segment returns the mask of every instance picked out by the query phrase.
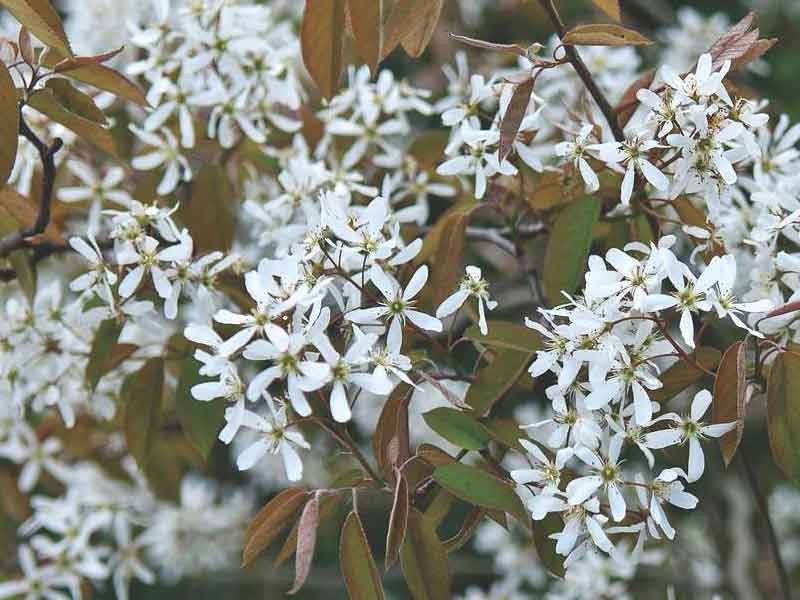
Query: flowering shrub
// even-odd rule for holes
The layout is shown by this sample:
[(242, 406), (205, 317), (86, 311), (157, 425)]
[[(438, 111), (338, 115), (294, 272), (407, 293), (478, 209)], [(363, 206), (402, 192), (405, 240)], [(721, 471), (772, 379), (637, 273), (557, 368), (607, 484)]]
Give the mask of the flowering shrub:
[[(398, 564), (412, 598), (553, 598), (624, 597), (643, 567), (662, 563), (700, 546), (690, 512), (705, 502), (702, 480), (714, 455), (744, 464), (770, 544), (772, 589), (789, 599), (792, 585), (766, 501), (742, 443), (746, 415), (766, 400), (770, 453), (787, 480), (800, 480), (800, 207), (798, 181), (800, 126), (770, 115), (766, 101), (732, 83), (748, 69), (764, 67), (762, 57), (777, 41), (760, 37), (752, 12), (732, 26), (685, 11), (666, 35), (665, 63), (643, 73), (636, 48), (653, 42), (621, 21), (618, 1), (593, 0), (607, 23), (567, 27), (553, 0), (538, 0), (556, 35), (526, 46), (451, 34), (460, 47), (439, 85), (410, 83), (378, 65), (397, 48), (418, 59), (437, 31), (444, 0), (313, 0), (290, 2), (157, 0), (68, 6), (66, 26), (48, 0), (0, 0), (7, 12), (0, 44), (0, 208), (2, 275), (0, 450), (4, 502), (17, 530), (18, 570), (0, 584), (0, 597), (71, 598), (110, 586), (117, 598), (128, 598), (132, 580), (148, 586), (250, 564), (282, 540), (276, 563), (295, 557), (294, 594), (306, 584), (327, 523), (337, 523), (342, 582), (352, 598), (384, 598), (377, 554), (387, 570)], [(477, 551), (494, 554), (499, 577), (487, 592), (454, 582), (448, 560), (477, 534)], [(454, 27), (481, 19), (478, 2), (444, 13)], [(127, 27), (128, 47), (108, 51)]]

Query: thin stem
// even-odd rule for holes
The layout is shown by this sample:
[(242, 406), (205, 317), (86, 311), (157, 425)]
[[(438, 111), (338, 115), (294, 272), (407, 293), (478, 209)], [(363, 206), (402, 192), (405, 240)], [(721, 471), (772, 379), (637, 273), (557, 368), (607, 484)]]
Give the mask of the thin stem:
[(333, 437), (338, 443), (346, 448), (356, 459), (370, 476), (376, 483), (383, 484), (383, 480), (376, 472), (345, 429), (341, 431), (337, 431), (336, 427), (328, 423), (323, 418), (311, 416), (307, 419), (316, 423)]
[[(570, 45), (563, 46), (567, 58), (602, 112), (616, 140), (622, 142), (626, 138), (617, 120), (615, 112), (599, 87), (574, 46)], [(566, 34), (566, 28), (552, 0), (539, 0), (539, 3), (548, 15), (552, 22), (560, 39)]]
[(766, 529), (769, 543), (773, 556), (775, 566), (780, 583), (781, 593), (784, 600), (792, 600), (792, 595), (791, 591), (792, 587), (788, 572), (781, 556), (777, 536), (770, 517), (768, 504), (764, 495), (759, 486), (757, 477), (753, 467), (746, 453), (738, 452), (750, 487), (756, 500), (756, 502)]

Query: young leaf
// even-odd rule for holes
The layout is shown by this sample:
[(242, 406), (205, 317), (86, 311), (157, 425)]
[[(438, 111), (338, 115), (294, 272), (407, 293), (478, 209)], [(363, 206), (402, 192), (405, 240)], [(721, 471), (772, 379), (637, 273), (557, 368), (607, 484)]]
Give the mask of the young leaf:
[(516, 85), (512, 96), (501, 124), (501, 134), (499, 148), (499, 155), (502, 162), (510, 153), (528, 108), (535, 84), (535, 80), (532, 76), (523, 82)]
[[(43, 65), (54, 69), (58, 68), (60, 73), (67, 77), (94, 87), (100, 90), (108, 92), (144, 107), (149, 106), (144, 94), (138, 86), (129, 79), (114, 69), (95, 62), (98, 57), (79, 57), (72, 59), (51, 50), (39, 57)], [(102, 59), (108, 55), (101, 55)]]
[(127, 447), (142, 471), (148, 472), (154, 446), (158, 437), (161, 421), (162, 396), (164, 380), (164, 360), (160, 358), (152, 358), (146, 362), (140, 370), (128, 376), (124, 382), (120, 396), (124, 407), (124, 428)]
[(385, 56), (392, 52), (398, 44), (402, 45), (407, 54), (415, 58), (421, 55), (429, 43), (437, 24), (444, 4), (443, 0), (397, 0), (394, 5), (385, 28), (386, 34), (383, 52)]
[(529, 516), (512, 485), (481, 469), (460, 463), (454, 463), (437, 467), (432, 477), (445, 489), (457, 497), (469, 503), (486, 508), (502, 511), (513, 515), (524, 524), (529, 523)]
[(649, 69), (638, 78), (629, 86), (620, 99), (614, 112), (617, 116), (618, 124), (623, 128), (627, 125), (640, 104), (637, 98), (638, 90), (647, 89), (652, 85), (656, 74), (656, 69)]
[(242, 560), (242, 567), (248, 566), (262, 552), (267, 549), (277, 536), (287, 525), (306, 500), (308, 495), (306, 491), (296, 488), (289, 488), (282, 491), (265, 505), (254, 518), (249, 526), (246, 534)]
[(72, 57), (72, 52), (65, 34), (61, 19), (49, 0), (0, 0), (0, 5), (4, 6), (19, 22), (30, 30), (42, 43), (67, 55)]
[(516, 44), (505, 44), (489, 42), (482, 40), (465, 36), (449, 33), (450, 37), (455, 40), (474, 47), (501, 52), (517, 56), (524, 57), (528, 56), (526, 49)]
[(320, 506), (318, 498), (315, 493), (305, 505), (298, 524), (295, 570), (295, 581), (288, 594), (292, 595), (298, 592), (304, 584), (310, 571), (315, 549), (320, 516)]
[(788, 349), (777, 357), (771, 368), (769, 376), (767, 396), (768, 412), (768, 429), (771, 452), (776, 463), (787, 478), (795, 482), (800, 482), (800, 361), (799, 346), (790, 344)]
[(730, 346), (723, 355), (716, 374), (713, 391), (713, 423), (723, 423), (736, 422), (736, 428), (719, 438), (719, 442), (723, 459), (726, 465), (729, 466), (741, 441), (744, 429), (746, 382), (746, 367), (745, 344), (740, 341)]
[(763, 319), (768, 319), (790, 313), (800, 311), (800, 301), (795, 301), (783, 305), (773, 310), (766, 315)]
[(355, 47), (360, 57), (370, 68), (370, 72), (374, 76), (377, 71), (377, 67), (382, 57), (383, 41), (383, 28), (384, 0), (346, 0), (354, 36)]
[(423, 414), (423, 418), (429, 427), (443, 438), (457, 446), (469, 450), (479, 450), (485, 448), (491, 439), (486, 429), (476, 420), (467, 413), (447, 407), (439, 407)]
[(62, 106), (50, 89), (41, 89), (30, 96), (28, 104), (47, 117), (71, 130), (81, 138), (116, 158), (117, 154), (110, 130), (101, 126), (97, 123), (71, 112)]
[(32, 307), (36, 296), (37, 286), (37, 272), (36, 263), (33, 257), (31, 249), (21, 249), (10, 253), (8, 259), (16, 274), (17, 280), (27, 300), (30, 307)]
[(301, 42), (304, 64), (323, 96), (329, 99), (336, 94), (343, 67), (343, 39), (345, 28), (345, 0), (306, 0), (301, 31)]
[(742, 66), (766, 53), (777, 41), (776, 39), (759, 39), (759, 29), (750, 29), (754, 25), (755, 13), (751, 11), (716, 41), (709, 50), (713, 60), (712, 69), (719, 69), (727, 59), (735, 62), (736, 66)]
[(486, 414), (494, 404), (504, 397), (525, 373), (533, 358), (534, 350), (526, 353), (505, 349), (496, 353), (492, 363), (484, 366), (478, 371), (476, 380), (469, 388), (465, 400), (475, 414), (480, 416)]
[[(34, 223), (38, 215), (38, 208), (33, 200), (23, 197), (12, 186), (4, 185), (0, 187), (0, 226), (3, 235), (20, 228), (28, 227)], [(65, 243), (58, 226), (51, 221), (45, 230), (43, 237), (47, 240), (59, 244)]]
[(123, 326), (116, 318), (110, 318), (102, 322), (98, 328), (94, 337), (85, 371), (85, 378), (88, 385), (89, 389), (94, 390), (102, 376), (108, 372), (108, 359), (111, 354), (112, 348), (116, 345)]
[[(299, 523), (295, 523), (291, 531), (284, 544), (273, 561), (273, 566), (277, 568), (291, 556), (294, 554), (297, 548), (297, 540), (299, 528)], [(333, 495), (323, 496), (319, 503), (319, 523), (322, 523), (334, 516), (342, 502), (343, 495)]]
[(234, 195), (228, 175), (222, 165), (206, 164), (194, 178), (191, 184), (191, 197), (181, 204), (180, 214), (185, 224), (192, 233), (196, 250), (200, 252), (219, 250), (224, 252), (230, 250), (233, 241), (235, 225), (235, 215), (233, 203)]
[(16, 160), (19, 130), (19, 112), (18, 101), (15, 86), (6, 66), (0, 60), (0, 113), (3, 117), (0, 121), (0, 185), (4, 185), (10, 176)]
[(452, 537), (444, 541), (444, 545), (447, 552), (451, 553), (461, 548), (469, 541), (479, 525), (483, 520), (486, 515), (486, 511), (482, 508), (474, 506), (466, 516), (459, 531)]
[(396, 476), (397, 483), (395, 487), (393, 503), (390, 515), (386, 542), (385, 565), (385, 570), (388, 571), (394, 564), (398, 560), (400, 548), (404, 541), (406, 534), (410, 505), (409, 490), (408, 483), (404, 475), (401, 473)]
[(636, 31), (620, 26), (611, 24), (580, 25), (566, 33), (562, 40), (563, 44), (578, 45), (616, 46), (631, 45), (650, 45), (651, 41)]
[(342, 531), (340, 542), (340, 564), (346, 587), (351, 600), (382, 600), (384, 595), (379, 573), (365, 534), (360, 518), (355, 511), (351, 511), (345, 521)]
[(224, 420), (225, 401), (222, 397), (209, 401), (198, 401), (191, 396), (191, 388), (195, 385), (212, 380), (199, 374), (199, 370), (202, 365), (190, 354), (181, 360), (179, 380), (176, 390), (176, 408), (179, 420), (184, 433), (191, 444), (206, 459), (216, 441), (219, 431)]
[(406, 537), (400, 551), (401, 568), (413, 600), (451, 600), (452, 579), (449, 569), (446, 549), (437, 534), (434, 523), (413, 507), (409, 514)]
[(51, 78), (46, 82), (45, 87), (51, 91), (61, 106), (65, 109), (83, 118), (94, 122), (104, 126), (107, 122), (104, 113), (98, 108), (93, 99), (73, 86), (70, 82), (65, 79), (57, 78)]
[(592, 0), (593, 4), (614, 20), (618, 22), (621, 21), (621, 13), (619, 0)]
[[(683, 360), (679, 360), (661, 375), (662, 387), (650, 393), (651, 398), (658, 402), (666, 402), (691, 385), (701, 381), (707, 374), (703, 371), (698, 369), (692, 364)], [(715, 348), (702, 346), (691, 355), (697, 363), (710, 370), (714, 369), (720, 362), (722, 354)]]
[(561, 291), (572, 293), (577, 289), (593, 239), (593, 230), (600, 213), (600, 202), (595, 198), (587, 196), (578, 199), (561, 211), (554, 224), (548, 241), (544, 261), (543, 282), (545, 294), (552, 305), (559, 304), (563, 299)]

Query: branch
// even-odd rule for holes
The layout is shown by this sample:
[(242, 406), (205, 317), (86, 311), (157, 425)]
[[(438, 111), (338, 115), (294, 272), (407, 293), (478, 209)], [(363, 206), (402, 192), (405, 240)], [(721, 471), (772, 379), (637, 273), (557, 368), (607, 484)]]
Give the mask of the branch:
[(12, 252), (30, 245), (28, 238), (44, 233), (50, 221), (50, 212), (54, 183), (56, 175), (55, 154), (63, 147), (63, 141), (59, 138), (55, 138), (50, 146), (41, 141), (29, 127), (20, 113), (19, 133), (31, 142), (39, 153), (43, 167), (43, 181), (38, 214), (34, 224), (7, 235), (0, 240), (0, 257), (6, 257)]
[[(570, 45), (563, 45), (568, 60), (579, 76), (602, 112), (616, 140), (622, 142), (626, 138), (616, 118), (616, 113), (597, 84), (574, 46)], [(566, 34), (566, 28), (552, 0), (539, 0), (539, 3), (547, 13), (553, 24), (560, 39)]]

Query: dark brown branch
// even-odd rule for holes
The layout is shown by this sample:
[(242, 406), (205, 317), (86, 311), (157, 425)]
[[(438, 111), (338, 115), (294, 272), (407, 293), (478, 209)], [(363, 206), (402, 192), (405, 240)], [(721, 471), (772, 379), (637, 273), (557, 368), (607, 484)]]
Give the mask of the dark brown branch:
[(43, 167), (43, 179), (38, 214), (35, 222), (30, 226), (7, 235), (0, 240), (0, 257), (6, 257), (12, 252), (30, 245), (28, 238), (44, 233), (50, 221), (50, 212), (53, 190), (56, 174), (55, 155), (63, 145), (63, 141), (59, 138), (55, 138), (50, 146), (46, 145), (29, 127), (20, 113), (19, 133), (31, 142), (39, 153)]
[[(592, 75), (581, 58), (576, 48), (571, 45), (564, 45), (565, 54), (570, 63), (601, 110), (614, 136), (617, 141), (624, 141), (625, 137), (616, 117), (616, 113), (595, 81)], [(566, 28), (552, 0), (539, 0), (539, 3), (548, 15), (553, 24), (560, 39), (566, 34)]]

